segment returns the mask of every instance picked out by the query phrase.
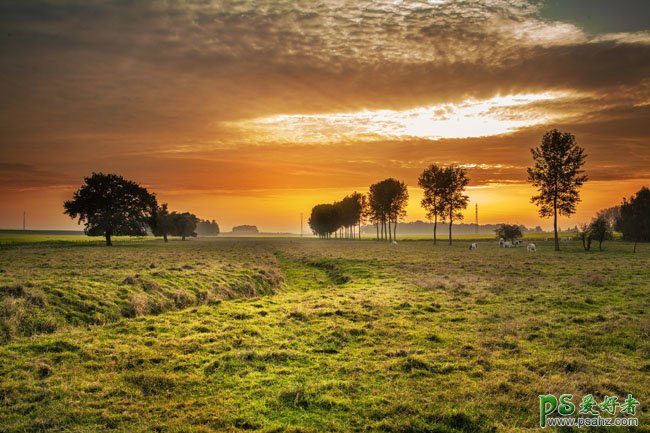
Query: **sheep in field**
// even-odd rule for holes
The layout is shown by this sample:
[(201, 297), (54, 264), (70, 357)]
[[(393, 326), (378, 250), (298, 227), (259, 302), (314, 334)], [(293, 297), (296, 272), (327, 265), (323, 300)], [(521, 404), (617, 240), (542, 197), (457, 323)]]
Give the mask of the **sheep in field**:
[(527, 246), (527, 252), (536, 252), (536, 245), (533, 243), (529, 243)]
[(471, 243), (469, 247), (469, 250), (476, 250), (478, 248), (478, 244), (475, 242), (473, 243)]

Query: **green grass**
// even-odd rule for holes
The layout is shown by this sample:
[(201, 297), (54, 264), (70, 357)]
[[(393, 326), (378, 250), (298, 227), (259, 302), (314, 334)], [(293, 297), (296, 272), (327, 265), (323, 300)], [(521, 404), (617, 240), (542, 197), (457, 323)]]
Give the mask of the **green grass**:
[[(6, 306), (23, 302), (30, 313), (53, 321), (54, 327), (7, 334), (0, 351), (0, 431), (148, 432), (291, 431), (468, 432), (533, 431), (538, 424), (538, 394), (564, 393), (624, 396), (631, 392), (642, 404), (638, 431), (648, 431), (650, 332), (648, 285), (650, 278), (650, 249), (643, 244), (634, 255), (629, 244), (608, 241), (605, 251), (585, 253), (578, 242), (569, 242), (559, 254), (552, 251), (552, 242), (539, 241), (536, 255), (522, 249), (499, 249), (493, 240), (480, 241), (478, 251), (468, 251), (468, 241), (434, 247), (430, 242), (379, 243), (304, 239), (219, 238), (184, 242), (132, 241), (110, 248), (70, 243), (11, 245), (0, 251), (0, 279), (3, 321), (18, 323)], [(134, 299), (162, 308), (126, 309)], [(182, 302), (175, 302), (177, 291), (183, 291)]]

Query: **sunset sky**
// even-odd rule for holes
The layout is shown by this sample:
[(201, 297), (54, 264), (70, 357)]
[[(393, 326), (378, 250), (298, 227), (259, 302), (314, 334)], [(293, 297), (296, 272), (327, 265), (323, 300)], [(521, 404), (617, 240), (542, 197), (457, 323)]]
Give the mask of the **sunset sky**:
[(644, 185), (650, 186), (650, 1), (638, 0), (371, 1), (253, 1), (5, 0), (0, 5), (0, 228), (20, 228), (25, 210), (29, 229), (78, 229), (78, 224), (63, 214), (62, 204), (92, 171), (115, 172), (144, 185), (171, 208), (218, 221), (224, 231), (238, 224), (255, 224), (265, 231), (299, 231), (301, 211), (307, 216), (313, 204), (334, 200), (386, 177), (396, 177), (411, 186), (407, 221), (423, 219), (417, 175), (431, 162), (465, 165), (471, 178), (467, 222), (473, 222), (473, 204), (479, 203), (481, 223), (509, 222), (549, 228), (553, 221), (539, 219), (530, 199), (533, 191), (526, 181), (526, 169), (531, 163), (530, 148), (538, 145), (544, 131), (553, 128), (572, 132), (587, 152), (587, 181), (576, 216), (559, 221), (562, 227), (587, 222), (598, 209), (615, 205)]

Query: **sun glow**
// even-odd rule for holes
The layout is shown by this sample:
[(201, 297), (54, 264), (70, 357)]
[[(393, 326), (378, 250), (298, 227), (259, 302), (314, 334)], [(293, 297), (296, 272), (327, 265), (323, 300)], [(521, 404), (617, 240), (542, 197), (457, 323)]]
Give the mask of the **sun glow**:
[(254, 142), (265, 143), (329, 143), (347, 141), (416, 138), (435, 140), (449, 138), (466, 138), (498, 135), (512, 132), (522, 128), (556, 120), (562, 116), (548, 109), (548, 102), (566, 98), (569, 94), (556, 92), (499, 96), (484, 100), (467, 100), (460, 103), (425, 106), (403, 110), (368, 110), (346, 113), (280, 115), (226, 123), (227, 126), (238, 129)]

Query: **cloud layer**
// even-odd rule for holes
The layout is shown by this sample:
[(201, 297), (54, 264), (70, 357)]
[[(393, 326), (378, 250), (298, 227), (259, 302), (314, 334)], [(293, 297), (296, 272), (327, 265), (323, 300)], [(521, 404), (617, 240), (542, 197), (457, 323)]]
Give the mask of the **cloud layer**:
[[(0, 126), (1, 194), (42, 187), (72, 187), (92, 169), (125, 173), (165, 192), (206, 190), (217, 194), (267, 189), (354, 187), (386, 175), (402, 176), (412, 185), (422, 166), (435, 161), (468, 164), (475, 184), (523, 181), (529, 153), (545, 129), (557, 127), (571, 131), (588, 150), (591, 178), (608, 181), (649, 178), (650, 33), (635, 21), (628, 29), (619, 22), (601, 28), (616, 31), (595, 33), (556, 8), (547, 13), (552, 4), (519, 0), (461, 1), (251, 1), (150, 1), (11, 0), (0, 3)], [(490, 115), (515, 122), (504, 128), (486, 129), (485, 134), (374, 134), (373, 118), (354, 117), (356, 113), (416, 113), (420, 107), (464, 107), (470, 101), (489, 101), (506, 95), (562, 94), (521, 106), (491, 107)], [(297, 118), (310, 120), (300, 127), (315, 134), (287, 135), (287, 122)], [(259, 131), (259, 119), (275, 119), (263, 131)], [(351, 135), (336, 120), (346, 119)]]

